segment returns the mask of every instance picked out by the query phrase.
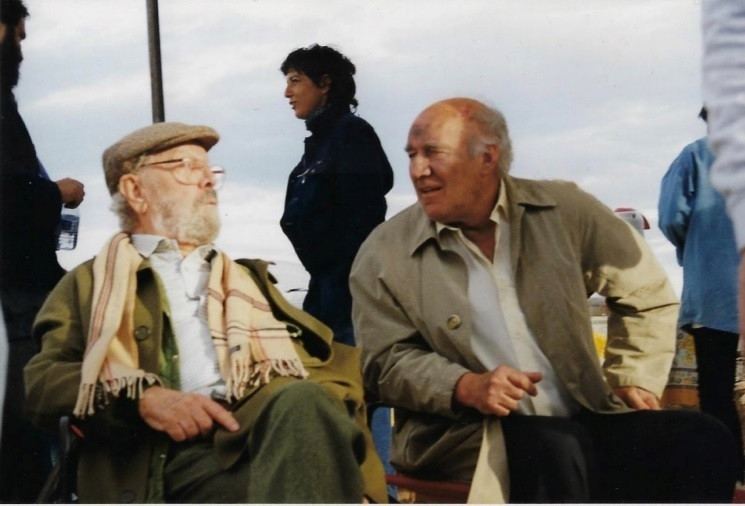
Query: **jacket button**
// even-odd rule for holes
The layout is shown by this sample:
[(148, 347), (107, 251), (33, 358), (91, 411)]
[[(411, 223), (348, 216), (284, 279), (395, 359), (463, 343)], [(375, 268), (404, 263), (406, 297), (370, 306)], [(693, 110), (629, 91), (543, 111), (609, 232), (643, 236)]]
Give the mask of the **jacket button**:
[(134, 333), (135, 339), (138, 341), (142, 341), (150, 337), (150, 331), (148, 327), (143, 325), (137, 328)]
[(449, 317), (447, 321), (447, 325), (448, 329), (453, 330), (459, 328), (461, 324), (461, 320), (459, 316), (455, 314)]

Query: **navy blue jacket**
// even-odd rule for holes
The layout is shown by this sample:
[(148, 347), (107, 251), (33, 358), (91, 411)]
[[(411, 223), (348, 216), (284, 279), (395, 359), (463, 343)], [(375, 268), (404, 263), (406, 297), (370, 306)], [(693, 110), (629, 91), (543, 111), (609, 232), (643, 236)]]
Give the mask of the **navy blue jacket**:
[(337, 340), (353, 344), (351, 325), (351, 296), (348, 285), (348, 278), (351, 265), (361, 244), (372, 230), (385, 219), (386, 207), (385, 195), (393, 186), (393, 173), (376, 133), (368, 123), (351, 112), (348, 107), (331, 105), (318, 115), (305, 122), (312, 135), (305, 139), (305, 150), (302, 159), (289, 176), (284, 213), (279, 224), (291, 242), (301, 262), (311, 277), (303, 308), (333, 329)]
[(32, 140), (18, 111), (16, 102), (10, 90), (3, 90), (1, 106), (0, 170), (0, 286), (9, 291), (49, 291), (59, 280), (65, 272), (59, 264), (56, 257), (57, 231), (62, 203), (60, 191), (56, 183), (50, 181), (38, 160)]

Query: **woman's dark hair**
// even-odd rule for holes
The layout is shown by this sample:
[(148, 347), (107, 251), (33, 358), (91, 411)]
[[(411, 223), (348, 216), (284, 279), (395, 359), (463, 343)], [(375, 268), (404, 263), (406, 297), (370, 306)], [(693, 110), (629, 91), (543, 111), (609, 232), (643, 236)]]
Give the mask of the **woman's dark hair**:
[(281, 65), (280, 69), (285, 76), (292, 70), (303, 73), (311, 79), (316, 86), (322, 87), (322, 79), (325, 74), (330, 78), (330, 86), (328, 96), (329, 103), (339, 103), (356, 108), (359, 102), (355, 99), (356, 87), (353, 76), (356, 70), (355, 65), (345, 56), (331, 47), (314, 44), (307, 47), (296, 49), (289, 54)]

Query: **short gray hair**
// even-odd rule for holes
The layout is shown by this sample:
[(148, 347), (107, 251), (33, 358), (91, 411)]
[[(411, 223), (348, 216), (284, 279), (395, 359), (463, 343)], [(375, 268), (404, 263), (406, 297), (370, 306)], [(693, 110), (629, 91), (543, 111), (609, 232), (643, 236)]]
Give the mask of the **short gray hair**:
[(120, 192), (117, 191), (112, 197), (112, 202), (110, 208), (119, 218), (120, 228), (123, 232), (131, 233), (139, 223), (139, 219), (134, 210)]
[(469, 154), (473, 157), (483, 152), (486, 146), (492, 144), (496, 145), (499, 150), (499, 159), (497, 165), (497, 169), (500, 176), (505, 175), (509, 172), (513, 159), (512, 146), (506, 121), (503, 114), (497, 109), (485, 105), (473, 113), (468, 119), (476, 127), (476, 133), (472, 134), (467, 141), (468, 145)]
[[(110, 208), (119, 218), (120, 228), (123, 232), (131, 233), (139, 224), (139, 218), (134, 210), (123, 196), (117, 189), (112, 195), (112, 202)], [(125, 173), (136, 173), (145, 157), (143, 154), (139, 156), (126, 160), (121, 164)]]

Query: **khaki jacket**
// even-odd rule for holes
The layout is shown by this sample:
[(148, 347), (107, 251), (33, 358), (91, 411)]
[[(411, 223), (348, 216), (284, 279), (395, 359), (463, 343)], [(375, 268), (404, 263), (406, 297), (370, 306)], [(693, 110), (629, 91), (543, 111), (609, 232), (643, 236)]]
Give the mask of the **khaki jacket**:
[[(167, 435), (151, 430), (139, 417), (136, 401), (121, 398), (112, 400), (90, 417), (76, 422), (85, 432), (78, 464), (78, 494), (82, 502), (97, 502), (101, 503), (162, 501), (162, 472), (168, 445)], [(42, 351), (31, 360), (25, 370), (28, 413), (35, 424), (53, 430), (60, 416), (71, 414), (77, 397), (81, 366), (90, 317), (92, 284), (92, 260), (67, 274), (53, 291), (40, 311), (34, 326), (34, 335), (42, 341)], [(358, 350), (332, 342), (332, 332), (317, 320), (288, 303), (275, 287), (266, 262), (258, 260), (240, 260), (265, 295), (278, 319), (295, 322), (304, 332), (294, 343), (313, 381), (323, 385), (347, 405), (365, 434), (367, 445), (366, 457), (361, 466), (365, 484), (365, 493), (376, 501), (385, 502), (387, 497), (382, 467), (367, 428)], [(134, 326), (141, 369), (160, 374), (169, 367), (163, 348), (174, 341), (162, 289), (156, 275), (146, 259), (137, 271), (137, 294), (134, 318)], [(249, 405), (244, 400), (252, 398), (254, 406), (260, 404), (266, 389), (255, 388), (245, 394), (234, 413), (242, 430), (232, 434), (219, 428), (215, 435), (216, 456), (226, 468), (240, 458), (257, 411), (239, 407)]]
[[(519, 303), (539, 347), (553, 364), (559, 379), (579, 404), (594, 412), (618, 412), (630, 409), (610, 391), (612, 387), (636, 385), (660, 396), (665, 386), (674, 351), (678, 301), (664, 273), (641, 236), (597, 200), (566, 181), (536, 181), (504, 177), (509, 204), (511, 262)], [(356, 334), (362, 348), (363, 376), (367, 390), (397, 408), (391, 462), (403, 471), (445, 475), (457, 466), (458, 448), (470, 441), (480, 445), (483, 418), (476, 412), (453, 406), (452, 396), (456, 382), (466, 371), (485, 372), (470, 347), (471, 320), (465, 263), (458, 254), (439, 243), (435, 227), (416, 203), (377, 228), (362, 246), (352, 269), (353, 318)], [(593, 343), (587, 299), (595, 291), (606, 297), (609, 310), (607, 354), (602, 369)], [(476, 451), (469, 453), (475, 463)]]

